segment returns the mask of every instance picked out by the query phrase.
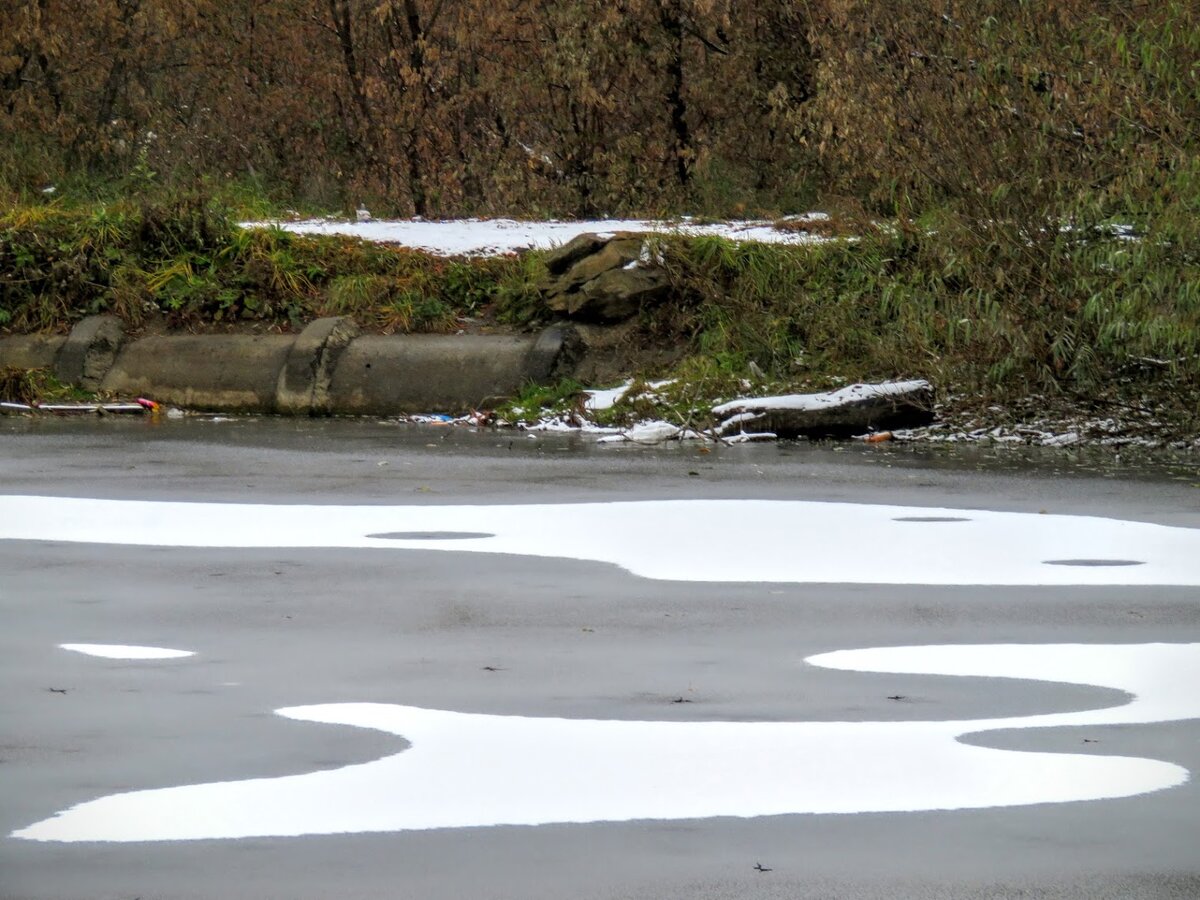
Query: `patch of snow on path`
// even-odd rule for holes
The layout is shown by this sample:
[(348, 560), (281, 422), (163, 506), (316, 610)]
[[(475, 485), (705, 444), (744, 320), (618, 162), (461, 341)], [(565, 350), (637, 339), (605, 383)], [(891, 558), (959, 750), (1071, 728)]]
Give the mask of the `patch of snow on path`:
[(409, 749), (368, 763), (302, 774), (137, 791), (100, 797), (14, 832), (12, 837), (41, 841), (149, 841), (355, 833), (484, 826), (783, 815), (970, 809), (1128, 797), (1177, 786), (1188, 780), (1188, 770), (1166, 761), (1120, 756), (1004, 750), (962, 743), (961, 736), (991, 730), (1140, 724), (1200, 718), (1200, 644), (1089, 645), (1085, 644), (896, 647), (839, 651), (808, 658), (811, 665), (856, 671), (1032, 679), (1109, 687), (1134, 695), (1132, 702), (1103, 709), (992, 719), (933, 721), (794, 722), (585, 720), (472, 714), (379, 703), (326, 704), (279, 709), (279, 715), (298, 720), (376, 729), (409, 740)]
[[(564, 244), (581, 234), (592, 233), (610, 236), (618, 232), (630, 232), (717, 236), (739, 241), (791, 244), (811, 244), (830, 240), (823, 236), (798, 230), (778, 230), (770, 221), (743, 221), (703, 224), (654, 220), (629, 220), (617, 219), (531, 222), (506, 219), (474, 219), (437, 221), (409, 220), (352, 222), (319, 219), (294, 222), (243, 222), (247, 228), (279, 227), (294, 233), (351, 236), (374, 242), (395, 244), (440, 255), (501, 255), (531, 249), (548, 249)], [(808, 214), (811, 220), (818, 221), (818, 214)]]

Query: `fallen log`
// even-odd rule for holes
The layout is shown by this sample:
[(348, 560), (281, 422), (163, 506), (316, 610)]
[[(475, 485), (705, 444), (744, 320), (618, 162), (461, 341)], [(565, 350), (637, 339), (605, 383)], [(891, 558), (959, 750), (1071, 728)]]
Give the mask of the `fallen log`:
[(877, 430), (917, 427), (933, 421), (934, 390), (925, 379), (875, 384), (855, 384), (833, 392), (736, 399), (712, 408), (714, 414), (721, 422), (717, 430), (723, 435), (736, 434), (752, 426), (755, 431), (770, 431), (781, 437), (847, 437)]

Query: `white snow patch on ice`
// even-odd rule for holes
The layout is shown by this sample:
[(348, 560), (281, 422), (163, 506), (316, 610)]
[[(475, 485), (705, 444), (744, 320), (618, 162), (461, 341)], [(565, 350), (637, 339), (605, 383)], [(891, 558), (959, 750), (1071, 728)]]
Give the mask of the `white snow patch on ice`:
[[(1037, 585), (1087, 584), (1200, 585), (1200, 529), (1086, 516), (805, 501), (733, 500), (682, 500), (568, 504), (405, 506), (267, 505), (143, 501), (0, 495), (0, 539), (192, 547), (347, 547), (484, 552), (611, 562), (643, 577), (678, 581)], [(453, 540), (386, 540), (369, 537), (383, 532), (486, 532), (494, 537), (468, 542)], [(1139, 565), (1048, 565), (1053, 560), (1135, 560)], [(966, 520), (935, 529), (903, 519), (944, 516)]]
[(144, 646), (73, 643), (59, 644), (59, 648), (92, 656), (111, 659), (142, 660), (180, 658), (194, 655), (194, 651)]
[(812, 665), (856, 671), (1033, 679), (1109, 687), (1134, 695), (1132, 702), (1104, 709), (1005, 718), (940, 721), (787, 722), (585, 720), (473, 714), (376, 703), (328, 704), (280, 709), (279, 714), (292, 719), (376, 729), (409, 740), (410, 748), (370, 763), (302, 774), (137, 791), (85, 802), (13, 833), (16, 838), (43, 841), (159, 841), (631, 820), (969, 809), (1127, 797), (1177, 786), (1188, 780), (1188, 770), (1166, 761), (1120, 756), (1004, 750), (962, 743), (961, 736), (991, 730), (1166, 722), (1200, 717), (1200, 644), (1085, 645), (1065, 644), (898, 647), (841, 651), (809, 657)]

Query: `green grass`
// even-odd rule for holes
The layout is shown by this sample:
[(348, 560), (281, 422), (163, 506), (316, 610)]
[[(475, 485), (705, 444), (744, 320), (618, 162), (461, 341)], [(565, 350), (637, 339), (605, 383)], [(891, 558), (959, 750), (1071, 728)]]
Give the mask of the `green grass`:
[(104, 312), (121, 316), (131, 328), (139, 328), (148, 316), (161, 315), (174, 327), (204, 327), (246, 321), (290, 329), (321, 315), (352, 315), (368, 328), (383, 332), (448, 331), (456, 327), (456, 317), (486, 316), (498, 301), (505, 300), (510, 319), (522, 318), (515, 310), (531, 307), (530, 263), (511, 258), (455, 260), (338, 237), (299, 236), (277, 228), (247, 230), (238, 227), (227, 209), (217, 202), (194, 194), (163, 203), (38, 204), (16, 207), (0, 215), (0, 329), (19, 331), (63, 330), (83, 316)]
[(566, 378), (553, 385), (526, 384), (511, 400), (495, 411), (499, 419), (512, 423), (535, 420), (544, 414), (560, 414), (564, 415), (579, 411), (582, 405), (584, 385), (574, 379)]
[(692, 349), (725, 373), (746, 376), (753, 366), (779, 383), (816, 382), (835, 376), (858, 380), (921, 376), (965, 390), (1014, 396), (1034, 392), (1095, 392), (1120, 387), (1131, 390), (1200, 383), (1200, 265), (1174, 233), (1151, 226), (1141, 241), (1121, 241), (1091, 229), (1035, 234), (1014, 225), (979, 229), (944, 220), (932, 231), (877, 229), (854, 241), (804, 247), (735, 244), (712, 238), (667, 241), (665, 254), (681, 301), (650, 316), (647, 327), (668, 333), (693, 334)]

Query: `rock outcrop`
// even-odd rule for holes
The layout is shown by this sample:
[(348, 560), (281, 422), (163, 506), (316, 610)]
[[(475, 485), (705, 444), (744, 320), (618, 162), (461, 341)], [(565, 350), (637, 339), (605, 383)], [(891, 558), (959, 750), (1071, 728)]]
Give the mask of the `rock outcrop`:
[(643, 235), (622, 233), (609, 237), (592, 234), (582, 234), (551, 253), (546, 259), (548, 276), (540, 286), (547, 308), (585, 322), (611, 323), (629, 319), (645, 307), (662, 301), (669, 294), (669, 281), (666, 272), (658, 262), (650, 239)]

